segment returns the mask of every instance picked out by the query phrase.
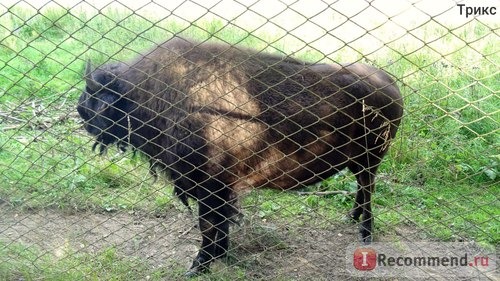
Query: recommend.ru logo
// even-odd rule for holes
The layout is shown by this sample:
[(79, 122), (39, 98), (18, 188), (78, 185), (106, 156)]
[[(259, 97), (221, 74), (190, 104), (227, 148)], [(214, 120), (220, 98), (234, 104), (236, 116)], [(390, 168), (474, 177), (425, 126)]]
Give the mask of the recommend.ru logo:
[(353, 256), (353, 266), (358, 270), (373, 270), (376, 266), (377, 259), (377, 255), (375, 250), (371, 248), (358, 248), (354, 251)]
[(414, 243), (408, 242), (380, 242), (369, 245), (364, 245), (352, 244), (348, 246), (346, 253), (346, 265), (347, 269), (353, 276), (376, 277), (402, 276), (423, 277), (435, 276), (450, 277), (479, 277), (494, 278), (496, 273), (496, 255), (494, 250), (483, 248), (474, 243), (438, 242), (418, 242)]

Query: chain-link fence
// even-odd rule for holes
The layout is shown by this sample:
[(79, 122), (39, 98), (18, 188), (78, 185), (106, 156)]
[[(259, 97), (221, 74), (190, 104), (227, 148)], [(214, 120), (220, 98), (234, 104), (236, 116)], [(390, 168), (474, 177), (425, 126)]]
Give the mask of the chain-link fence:
[(224, 1), (111, 1), (13, 1), (3, 1), (0, 5), (0, 280), (182, 280), (188, 267), (192, 276), (210, 269), (199, 280), (339, 280), (369, 277), (369, 270), (355, 270), (350, 245), (372, 240), (382, 246), (418, 243), (422, 255), (436, 254), (436, 245), (463, 250), (462, 242), (482, 264), (471, 258), (467, 270), (438, 270), (431, 266), (409, 264), (377, 276), (398, 279), (498, 279), (494, 261), (497, 255), (481, 256), (484, 251), (496, 252), (499, 240), (499, 77), (498, 2), (458, 1)]

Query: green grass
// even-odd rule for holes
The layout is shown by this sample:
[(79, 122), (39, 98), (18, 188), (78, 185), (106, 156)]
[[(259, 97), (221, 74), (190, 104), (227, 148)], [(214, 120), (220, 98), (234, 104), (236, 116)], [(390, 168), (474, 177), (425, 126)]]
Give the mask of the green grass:
[[(296, 49), (296, 38), (249, 32), (221, 21), (202, 21), (191, 23), (167, 20), (152, 22), (131, 13), (103, 10), (101, 14), (82, 13), (59, 9), (45, 9), (36, 14), (15, 8), (0, 16), (0, 113), (13, 117), (0, 122), (0, 201), (21, 209), (51, 208), (95, 211), (138, 210), (146, 212), (158, 212), (178, 204), (168, 183), (162, 180), (153, 184), (144, 161), (129, 154), (113, 156), (119, 151), (111, 149), (108, 157), (100, 158), (91, 152), (92, 139), (80, 131), (81, 124), (73, 118), (76, 101), (83, 85), (82, 77), (85, 61), (90, 58), (96, 64), (128, 59), (177, 33), (200, 40), (213, 39), (272, 52), (286, 54)], [(380, 169), (381, 175), (374, 201), (378, 232), (384, 233), (401, 226), (408, 226), (420, 230), (426, 238), (446, 241), (471, 240), (498, 245), (500, 240), (499, 171), (500, 155), (498, 82), (500, 78), (498, 67), (500, 55), (496, 31), (477, 21), (449, 31), (439, 25), (430, 23), (420, 28), (418, 33), (429, 44), (419, 47), (398, 39), (376, 52), (364, 55), (362, 50), (342, 49), (326, 56), (315, 49), (302, 49), (294, 54), (299, 58), (315, 62), (331, 60), (345, 62), (344, 58), (351, 58), (381, 67), (395, 76), (405, 97), (405, 116), (398, 137)], [(76, 254), (57, 260), (21, 243), (0, 246), (0, 256), (9, 257), (8, 263), (0, 263), (0, 278), (32, 280), (41, 276), (47, 280), (72, 280), (87, 277), (113, 280), (138, 279), (145, 272), (158, 279), (167, 273), (146, 271), (147, 265), (141, 261), (120, 257), (111, 247), (96, 255)], [(352, 204), (352, 199), (343, 195), (323, 196), (299, 196), (294, 193), (266, 190), (252, 192), (244, 201), (245, 212), (262, 219), (305, 225), (312, 220), (325, 223), (340, 220)], [(306, 190), (353, 190), (355, 184), (352, 175), (342, 174)], [(229, 279), (223, 271), (209, 276), (212, 280)], [(237, 274), (245, 276), (242, 268)]]
[(149, 280), (163, 280), (164, 273), (162, 273), (162, 269), (151, 270), (146, 263), (142, 262), (137, 259), (124, 257), (120, 256), (114, 248), (107, 248), (94, 255), (76, 252), (68, 248), (63, 250), (56, 257), (32, 246), (28, 246), (21, 244), (16, 244), (6, 245), (0, 242), (0, 280), (42, 280), (58, 280), (62, 281), (67, 280), (141, 280), (149, 275)]
[[(53, 281), (80, 280), (177, 280), (187, 280), (182, 277), (186, 270), (183, 266), (151, 268), (149, 264), (136, 258), (121, 256), (113, 246), (92, 254), (81, 252), (71, 248), (67, 245), (63, 245), (56, 254), (49, 253), (36, 247), (18, 243), (7, 245), (0, 241), (0, 280), (49, 280)], [(216, 269), (210, 274), (192, 278), (188, 280), (226, 281), (246, 280), (244, 270), (237, 267), (224, 267), (215, 265)]]
[[(100, 158), (92, 154), (89, 150), (91, 142), (75, 133), (78, 126), (74, 124), (64, 124), (41, 133), (21, 130), (6, 133), (2, 135), (0, 152), (2, 177), (4, 183), (0, 193), (2, 198), (7, 197), (11, 204), (29, 208), (40, 208), (49, 207), (78, 210), (102, 208), (106, 211), (115, 211), (121, 209), (145, 209), (153, 212), (157, 208), (163, 208), (174, 200), (170, 190), (160, 183), (153, 184), (153, 180), (148, 173), (148, 164), (139, 159), (122, 155), (114, 157)], [(68, 130), (63, 132), (57, 132), (61, 130)]]

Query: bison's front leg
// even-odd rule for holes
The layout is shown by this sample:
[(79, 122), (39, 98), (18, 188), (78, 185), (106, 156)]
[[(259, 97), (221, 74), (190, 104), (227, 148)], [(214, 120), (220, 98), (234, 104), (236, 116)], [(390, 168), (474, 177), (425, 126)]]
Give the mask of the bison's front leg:
[(199, 225), (202, 236), (202, 245), (190, 269), (186, 275), (190, 276), (194, 276), (207, 271), (211, 262), (218, 258), (224, 257), (227, 253), (229, 242), (229, 222), (227, 216), (227, 202), (218, 194), (211, 194), (208, 192), (199, 192), (204, 194), (199, 197)]

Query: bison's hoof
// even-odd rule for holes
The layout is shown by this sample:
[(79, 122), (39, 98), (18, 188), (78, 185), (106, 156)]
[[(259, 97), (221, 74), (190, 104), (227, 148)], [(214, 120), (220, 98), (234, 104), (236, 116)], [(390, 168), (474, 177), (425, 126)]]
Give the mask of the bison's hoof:
[(209, 267), (210, 261), (202, 256), (198, 255), (193, 262), (192, 266), (191, 267), (185, 274), (186, 277), (194, 277), (207, 272), (209, 271)]
[(198, 276), (208, 271), (209, 270), (201, 270), (198, 268), (191, 268), (183, 275), (188, 278), (193, 278)]
[(192, 278), (203, 274), (208, 272), (209, 271), (208, 267), (203, 266), (200, 266), (196, 267), (191, 267), (184, 275), (185, 277)]
[(188, 278), (193, 278), (199, 275), (200, 273), (196, 271), (189, 269), (191, 270), (189, 270), (183, 275)]
[(373, 237), (370, 231), (367, 230), (362, 227), (362, 229), (360, 231), (360, 241), (366, 245), (371, 244), (373, 240)]
[(361, 238), (361, 242), (365, 244), (366, 245), (370, 245), (373, 241), (373, 239), (371, 235), (368, 236), (363, 238)]

